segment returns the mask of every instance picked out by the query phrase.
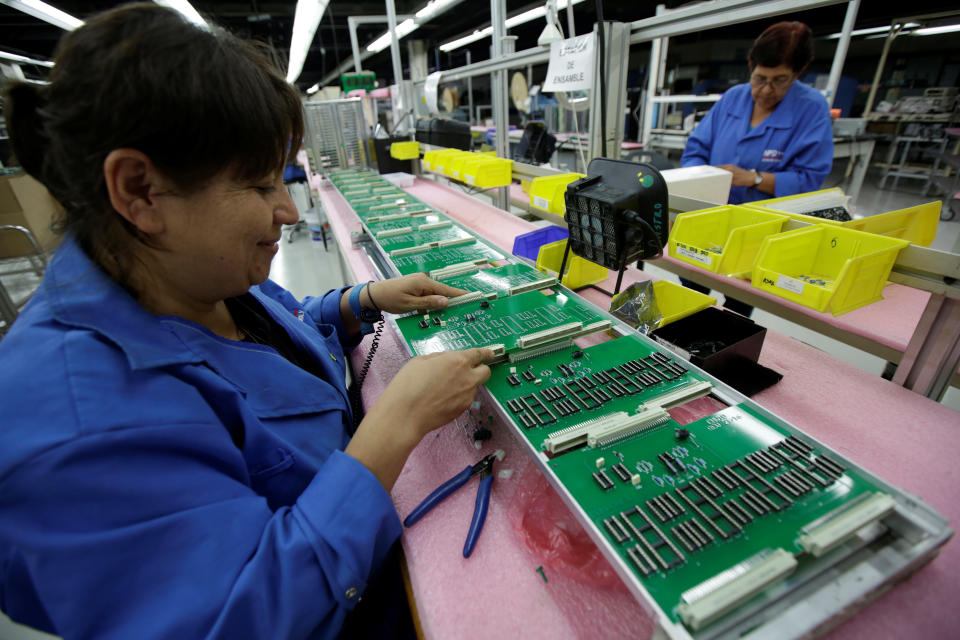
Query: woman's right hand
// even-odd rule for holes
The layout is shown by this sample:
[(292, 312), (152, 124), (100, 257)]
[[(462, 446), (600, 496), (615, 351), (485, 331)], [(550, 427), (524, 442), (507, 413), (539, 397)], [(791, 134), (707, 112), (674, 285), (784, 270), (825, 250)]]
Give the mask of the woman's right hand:
[(413, 358), (399, 371), (368, 412), (345, 451), (358, 460), (374, 473), (385, 487), (390, 490), (411, 451), (427, 433), (453, 420), (466, 410), (475, 398), (477, 387), (490, 378), (490, 369), (483, 363), (494, 357), (491, 350), (483, 348), (445, 352)]

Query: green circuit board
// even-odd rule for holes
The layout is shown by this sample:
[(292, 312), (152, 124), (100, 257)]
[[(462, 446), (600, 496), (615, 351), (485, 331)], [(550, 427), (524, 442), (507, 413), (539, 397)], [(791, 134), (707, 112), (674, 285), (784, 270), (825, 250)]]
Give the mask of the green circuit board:
[[(736, 405), (681, 427), (671, 417), (621, 439), (573, 448), (554, 455), (547, 464), (668, 615), (676, 622), (683, 622), (678, 607), (684, 594), (715, 577), (743, 573), (764, 560), (775, 549), (794, 555), (801, 565), (811, 560), (797, 540), (811, 524), (874, 495), (878, 488), (859, 474), (845, 468), (801, 439), (776, 427), (746, 405)], [(658, 398), (701, 380), (695, 373), (631, 335), (581, 350), (572, 347), (528, 362), (494, 365), (487, 387), (531, 444), (541, 450), (548, 435), (618, 411), (633, 413), (657, 403)], [(648, 387), (642, 374), (656, 368), (665, 379)], [(612, 383), (617, 383), (631, 393), (624, 394)], [(561, 408), (562, 402), (577, 412)]]
[(439, 228), (429, 228), (423, 231), (415, 230), (400, 234), (395, 231), (387, 235), (376, 235), (376, 240), (389, 256), (395, 250), (413, 249), (434, 243), (462, 239), (476, 239), (473, 235), (456, 225), (452, 225)]
[(459, 264), (472, 262), (483, 263), (500, 260), (504, 258), (502, 254), (480, 241), (470, 245), (445, 248), (394, 257), (389, 258), (400, 274), (405, 275), (421, 272), (428, 273), (432, 271)]
[(584, 328), (604, 320), (603, 316), (590, 305), (562, 293), (548, 290), (538, 290), (494, 300), (477, 300), (440, 311), (398, 318), (397, 325), (412, 351), (418, 355), (499, 344), (504, 345), (506, 352), (517, 350), (520, 337), (573, 323), (580, 323)]
[(524, 263), (512, 263), (483, 269), (478, 268), (476, 272), (440, 279), (444, 284), (468, 291), (476, 291), (486, 294), (496, 294), (499, 298), (509, 295), (511, 290), (518, 287), (523, 289), (545, 283), (549, 286), (550, 281), (555, 279)]
[(424, 225), (435, 225), (441, 223), (452, 223), (446, 216), (432, 212), (430, 213), (418, 213), (409, 217), (370, 222), (363, 223), (375, 238), (379, 232), (392, 230), (409, 227), (418, 228)]
[[(667, 411), (710, 392), (712, 383), (680, 360), (633, 334), (582, 349), (571, 343), (579, 324), (584, 333), (601, 329), (606, 316), (581, 298), (545, 287), (545, 275), (525, 264), (492, 264), (504, 257), (479, 239), (472, 244), (419, 251), (389, 258), (401, 275), (449, 268), (457, 273), (440, 279), (447, 284), (481, 295), (441, 311), (398, 318), (397, 327), (414, 354), (502, 344), (509, 361), (494, 365), (487, 387), (521, 437), (546, 455), (546, 465), (668, 617), (695, 632), (723, 619), (728, 611), (753, 604), (761, 594), (816, 565), (824, 554), (832, 554), (853, 532), (892, 510), (893, 500), (858, 470), (850, 469), (747, 404), (731, 406), (682, 426)], [(450, 220), (368, 171), (344, 171), (331, 177), (385, 253), (468, 234), (459, 225), (421, 230), (420, 225), (446, 222)]]

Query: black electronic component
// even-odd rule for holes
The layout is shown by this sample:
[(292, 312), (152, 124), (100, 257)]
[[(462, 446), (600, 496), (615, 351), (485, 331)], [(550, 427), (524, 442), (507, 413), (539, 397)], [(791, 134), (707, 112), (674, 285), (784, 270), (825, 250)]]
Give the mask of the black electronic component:
[(674, 434), (675, 438), (678, 440), (683, 440), (688, 438), (690, 434), (689, 430), (684, 428), (676, 428)]
[(535, 380), (535, 376), (531, 371), (527, 370), (522, 372), (522, 377), (526, 380), (531, 382)]
[(512, 386), (518, 386), (522, 383), (521, 382), (517, 376), (513, 374), (512, 374), (507, 377), (507, 382)]
[(628, 469), (621, 463), (617, 463), (611, 467), (614, 472), (622, 482), (631, 482), (631, 475)]
[[(587, 177), (571, 183), (565, 193), (565, 210), (564, 217), (570, 232), (567, 248), (576, 255), (619, 272), (621, 277), (625, 265), (641, 259), (659, 257), (667, 242), (668, 226), (667, 187), (658, 170), (652, 165), (595, 157), (589, 164)], [(557, 278), (562, 278), (566, 257)], [(619, 292), (620, 277), (614, 294)]]
[(480, 302), (480, 308), (485, 309), (489, 307), (490, 305), (489, 301), (485, 300), (484, 300)]
[(493, 436), (492, 431), (484, 427), (476, 427), (473, 432), (473, 437), (474, 441), (484, 441), (488, 440)]
[(605, 491), (612, 489), (614, 487), (614, 483), (610, 479), (603, 470), (593, 473), (592, 476), (601, 489)]
[(418, 324), (419, 324), (420, 328), (425, 329), (429, 326), (427, 321), (422, 319), (421, 319)]
[(434, 316), (432, 319), (432, 323), (436, 326), (441, 326), (441, 321), (439, 317)]
[(514, 413), (518, 413), (523, 410), (523, 405), (516, 399), (512, 399), (507, 401), (507, 407), (510, 411)]
[(577, 359), (581, 358), (584, 354), (582, 350), (575, 350), (572, 354), (573, 358)]

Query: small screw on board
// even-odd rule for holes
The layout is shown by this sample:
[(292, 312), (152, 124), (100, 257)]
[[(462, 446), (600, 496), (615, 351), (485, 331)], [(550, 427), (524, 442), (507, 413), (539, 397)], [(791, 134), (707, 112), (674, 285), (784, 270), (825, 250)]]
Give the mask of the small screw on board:
[(536, 570), (541, 576), (544, 582), (548, 584), (548, 581), (543, 570), (543, 566), (539, 566)]

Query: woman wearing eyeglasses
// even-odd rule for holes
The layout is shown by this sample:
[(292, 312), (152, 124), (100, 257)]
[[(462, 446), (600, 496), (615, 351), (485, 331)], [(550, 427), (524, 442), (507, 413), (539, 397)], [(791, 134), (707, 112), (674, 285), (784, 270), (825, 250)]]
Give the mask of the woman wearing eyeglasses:
[[(831, 169), (833, 158), (832, 127), (827, 102), (817, 90), (796, 81), (813, 58), (813, 40), (809, 26), (799, 22), (780, 22), (769, 27), (756, 39), (748, 57), (751, 74), (749, 83), (735, 86), (727, 90), (692, 133), (682, 156), (681, 166), (713, 165), (733, 173), (728, 203), (737, 204), (818, 190)], [(727, 296), (723, 306), (748, 317), (752, 314), (753, 307)], [(681, 278), (685, 286), (707, 294), (709, 289)]]
[(750, 83), (735, 86), (725, 92), (691, 135), (681, 160), (681, 166), (712, 165), (731, 171), (733, 178), (728, 203), (735, 204), (817, 190), (831, 169), (833, 157), (832, 128), (827, 102), (818, 91), (796, 80), (813, 59), (813, 40), (809, 26), (799, 22), (780, 22), (769, 27), (757, 38), (749, 54)]

